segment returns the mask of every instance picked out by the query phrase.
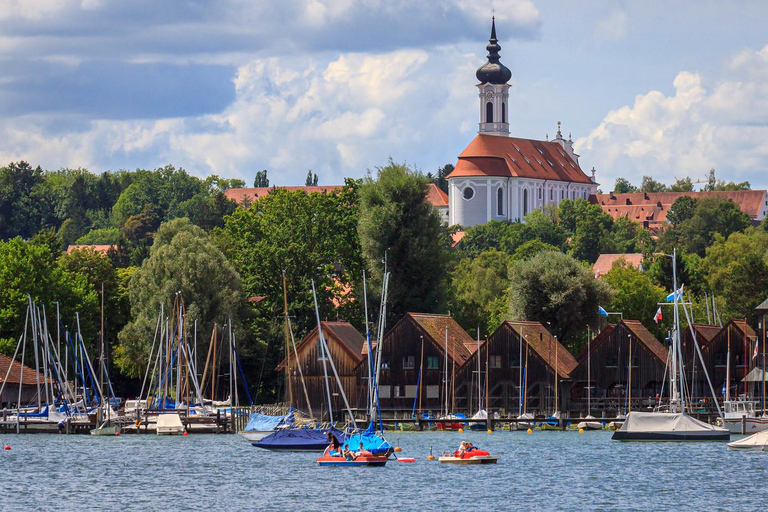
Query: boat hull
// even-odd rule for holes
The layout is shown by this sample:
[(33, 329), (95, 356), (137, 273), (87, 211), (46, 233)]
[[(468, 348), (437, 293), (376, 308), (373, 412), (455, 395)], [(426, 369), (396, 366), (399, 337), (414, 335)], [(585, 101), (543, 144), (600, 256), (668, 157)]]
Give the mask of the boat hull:
[(730, 438), (730, 432), (682, 432), (630, 432), (619, 430), (615, 430), (612, 436), (612, 440), (623, 441), (670, 441), (674, 442), (685, 441), (728, 441)]
[(255, 442), (260, 441), (266, 437), (274, 432), (274, 431), (243, 431), (239, 432), (239, 435), (249, 442)]
[(95, 429), (90, 430), (90, 435), (95, 436), (116, 436), (120, 431), (120, 427), (112, 425), (114, 426), (107, 426)]
[(749, 417), (744, 420), (743, 431), (742, 428), (742, 418), (726, 418), (723, 422), (723, 426), (728, 429), (731, 433), (738, 434), (751, 434), (763, 431), (768, 429), (768, 418), (749, 418)]
[(347, 460), (343, 457), (336, 457), (324, 456), (317, 459), (317, 463), (321, 466), (335, 466), (344, 467), (348, 466), (355, 467), (363, 467), (367, 466), (372, 467), (381, 467), (385, 466), (388, 460), (386, 456), (370, 456), (372, 457), (359, 456), (353, 460)]
[(498, 457), (492, 456), (478, 456), (466, 458), (448, 456), (446, 457), (441, 457), (438, 459), (440, 463), (459, 464), (467, 465), (482, 464), (493, 464), (497, 463)]

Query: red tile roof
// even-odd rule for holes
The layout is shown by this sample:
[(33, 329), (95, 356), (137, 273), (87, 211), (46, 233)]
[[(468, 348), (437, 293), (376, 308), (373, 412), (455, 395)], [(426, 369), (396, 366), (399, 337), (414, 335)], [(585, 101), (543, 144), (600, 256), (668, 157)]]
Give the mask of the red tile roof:
[(466, 232), (464, 231), (458, 231), (452, 234), (451, 235), (452, 243), (452, 247), (456, 247), (466, 234)]
[(479, 176), (522, 177), (591, 184), (591, 180), (571, 157), (567, 155), (558, 142), (543, 141), (479, 134), (459, 156), (458, 163), (449, 178)]
[(630, 332), (661, 361), (665, 363), (667, 359), (668, 351), (645, 327), (640, 321), (634, 320), (625, 320), (627, 319), (621, 321)]
[(685, 196), (696, 198), (713, 197), (711, 196), (729, 198), (737, 204), (743, 212), (749, 215), (753, 219), (759, 218), (768, 198), (764, 190), (744, 191), (685, 192), (641, 193), (643, 192), (620, 194), (599, 194), (589, 197), (591, 201), (601, 206), (604, 212), (612, 216), (614, 220), (620, 217), (626, 217), (641, 223), (648, 220), (650, 225), (666, 223), (668, 212), (673, 202), (680, 197)]
[(595, 273), (596, 277), (607, 274), (613, 267), (616, 262), (620, 260), (624, 260), (630, 265), (635, 268), (639, 268), (642, 263), (643, 255), (639, 253), (628, 253), (626, 254), (601, 254), (593, 265), (593, 270)]
[(448, 207), (448, 194), (446, 193), (435, 184), (430, 182), (426, 195), (426, 199), (432, 206), (437, 207)]
[(116, 246), (115, 245), (101, 244), (77, 244), (75, 245), (69, 245), (66, 251), (67, 255), (68, 254), (74, 251), (81, 250), (92, 250), (98, 253), (107, 254), (110, 250), (114, 250)]
[(7, 382), (11, 384), (18, 384), (20, 379), (22, 376), (21, 370), (23, 365), (23, 385), (36, 385), (39, 377), (40, 384), (45, 384), (45, 377), (29, 367), (18, 362), (5, 355), (0, 354), (0, 383), (2, 383), (5, 378), (10, 365), (12, 367), (8, 376)]
[(298, 186), (276, 187), (237, 188), (229, 189), (224, 192), (225, 197), (241, 205), (244, 201), (253, 202), (273, 192), (277, 189), (291, 191), (289, 192), (299, 191), (303, 191), (308, 194), (315, 192), (322, 193), (332, 192), (344, 188), (340, 185), (332, 185), (328, 186)]

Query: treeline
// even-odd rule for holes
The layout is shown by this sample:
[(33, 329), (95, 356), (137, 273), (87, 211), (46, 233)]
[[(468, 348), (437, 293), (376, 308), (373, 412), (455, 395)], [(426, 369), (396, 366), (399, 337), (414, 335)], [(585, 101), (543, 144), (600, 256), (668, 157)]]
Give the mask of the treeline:
[(703, 184), (700, 188), (701, 191), (709, 192), (714, 191), (731, 191), (750, 190), (751, 186), (748, 181), (738, 182), (718, 180), (716, 177), (716, 170), (713, 168), (707, 173), (706, 180), (698, 180), (694, 182), (691, 177), (685, 177), (680, 179), (676, 178), (673, 184), (667, 185), (654, 179), (650, 176), (643, 176), (642, 180), (639, 186), (633, 185), (628, 179), (621, 177), (617, 179), (614, 186), (613, 193), (624, 193), (645, 192), (649, 193), (662, 192), (690, 192), (694, 191), (696, 185)]
[[(466, 229), (463, 239), (452, 248), (452, 237), (463, 228), (446, 226), (424, 198), (430, 181), (443, 179), (450, 170), (444, 167), (435, 178), (391, 161), (359, 180), (347, 180), (340, 190), (325, 194), (278, 189), (243, 209), (222, 196), (225, 188), (245, 186), (242, 181), (211, 177), (201, 180), (173, 167), (96, 175), (84, 170), (44, 171), (19, 162), (0, 169), (0, 203), (3, 240), (0, 249), (0, 350), (10, 353), (23, 330), (27, 295), (45, 307), (50, 320), (58, 307), (63, 325), (73, 330), (78, 311), (84, 338), (95, 353), (98, 340), (100, 293), (103, 284), (106, 318), (106, 340), (119, 394), (135, 397), (146, 364), (161, 308), (168, 310), (179, 292), (185, 303), (188, 333), (195, 334), (202, 354), (215, 326), (231, 325), (252, 394), (260, 403), (283, 399), (282, 376), (274, 372), (285, 351), (283, 287), (284, 276), (293, 332), (298, 340), (315, 326), (312, 286), (316, 288), (321, 319), (345, 319), (365, 333), (363, 271), (366, 275), (370, 321), (378, 310), (385, 263), (390, 273), (387, 324), (390, 328), (406, 311), (450, 313), (472, 334), (488, 335), (503, 319), (543, 321), (575, 353), (604, 319), (597, 314), (598, 305), (642, 321), (661, 338), (669, 326), (667, 319), (657, 326), (652, 319), (657, 305), (671, 289), (671, 260), (661, 255), (678, 247), (679, 274), (697, 307), (697, 320), (702, 321), (703, 295), (715, 292), (722, 317), (754, 317), (754, 306), (768, 294), (768, 231), (751, 226), (750, 220), (730, 200), (708, 199), (682, 204), (674, 224), (656, 238), (634, 221), (612, 218), (585, 200), (563, 201), (559, 207), (532, 211), (521, 224), (495, 222)], [(620, 264), (598, 280), (589, 266), (603, 252), (639, 252), (645, 256), (645, 272)], [(116, 248), (105, 253), (92, 250), (62, 252), (72, 242), (113, 244)], [(260, 171), (254, 183), (267, 185), (266, 171)], [(316, 175), (308, 173), (306, 183), (316, 183)]]

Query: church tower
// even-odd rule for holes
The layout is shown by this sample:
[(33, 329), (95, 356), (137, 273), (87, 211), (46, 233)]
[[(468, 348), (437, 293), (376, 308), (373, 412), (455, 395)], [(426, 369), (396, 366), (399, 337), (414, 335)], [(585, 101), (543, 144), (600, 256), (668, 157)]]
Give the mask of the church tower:
[(510, 86), (507, 82), (512, 78), (511, 71), (500, 62), (499, 52), (501, 48), (496, 38), (495, 21), (495, 16), (492, 21), (492, 26), (490, 40), (486, 48), (488, 51), (487, 62), (477, 70), (476, 77), (481, 82), (477, 86), (479, 90), (480, 110), (480, 120), (478, 133), (483, 134), (503, 136), (509, 136), (508, 109), (508, 91)]

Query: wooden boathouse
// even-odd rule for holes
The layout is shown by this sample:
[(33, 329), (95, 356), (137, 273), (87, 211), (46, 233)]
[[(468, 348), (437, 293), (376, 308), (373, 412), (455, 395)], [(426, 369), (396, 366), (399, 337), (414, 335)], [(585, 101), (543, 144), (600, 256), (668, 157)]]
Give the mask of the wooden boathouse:
[(722, 329), (719, 325), (697, 324), (692, 324), (690, 327), (682, 328), (680, 334), (686, 378), (690, 391), (692, 397), (697, 400), (706, 397), (711, 398), (711, 393), (704, 374), (701, 363), (694, 344), (694, 337), (691, 330), (695, 333), (695, 338), (700, 350), (704, 355), (704, 349), (720, 332)]
[[(325, 420), (329, 419), (325, 377), (327, 372), (335, 421), (344, 419), (345, 404), (329, 362), (321, 358), (318, 330), (315, 326), (296, 347), (297, 358), (292, 352), (288, 365), (292, 402), (296, 408), (307, 413), (311, 411), (314, 417)], [(362, 350), (365, 344), (365, 338), (350, 323), (337, 321), (321, 321), (324, 336), (350, 406), (354, 408), (354, 400), (357, 394), (356, 369), (363, 359)], [(285, 358), (277, 367), (277, 371), (287, 371)]]
[[(520, 410), (536, 414), (548, 415), (564, 406), (563, 384), (577, 365), (576, 359), (541, 323), (529, 321), (519, 322), (504, 321), (460, 369), (457, 390), (457, 408), (474, 414), (480, 408), (498, 412), (502, 415), (511, 414), (516, 417)], [(560, 385), (558, 389), (558, 404), (555, 404), (554, 384), (556, 379)], [(521, 404), (521, 390), (525, 396)]]
[[(571, 374), (572, 384), (570, 395), (572, 411), (586, 411), (588, 394), (591, 402), (592, 414), (597, 417), (600, 413), (609, 416), (631, 409), (653, 407), (656, 395), (661, 393), (668, 353), (667, 349), (637, 320), (623, 320), (617, 324), (610, 325), (598, 334), (578, 356), (578, 365)], [(628, 394), (628, 383), (631, 379), (631, 386)], [(589, 366), (591, 374), (587, 374)]]
[[(451, 408), (460, 368), (470, 357), (478, 345), (451, 316), (439, 314), (406, 313), (383, 338), (379, 387), (379, 399), (382, 412), (388, 415), (410, 416), (412, 412), (430, 412), (437, 414), (445, 408), (446, 398)], [(366, 410), (368, 373), (367, 362), (367, 352), (363, 352), (365, 361), (357, 367), (357, 381), (359, 386), (358, 408)], [(447, 347), (447, 367), (445, 361)]]
[(2, 393), (0, 396), (0, 408), (4, 409), (8, 408), (15, 407), (19, 400), (19, 388), (21, 385), (21, 405), (24, 406), (33, 402), (37, 402), (38, 392), (38, 383), (41, 388), (46, 384), (45, 377), (31, 368), (5, 355), (0, 354), (0, 388), (2, 388)]
[[(744, 393), (742, 381), (757, 361), (761, 361), (762, 357), (753, 358), (757, 337), (755, 331), (743, 320), (730, 320), (702, 349), (704, 362), (718, 397), (723, 398), (725, 388), (726, 374), (730, 372), (730, 396), (733, 400), (740, 394)], [(702, 373), (700, 378), (705, 380), (697, 385), (700, 387), (706, 386), (705, 378)], [(708, 392), (702, 396), (709, 396)], [(730, 371), (728, 372), (728, 365), (730, 365)]]

